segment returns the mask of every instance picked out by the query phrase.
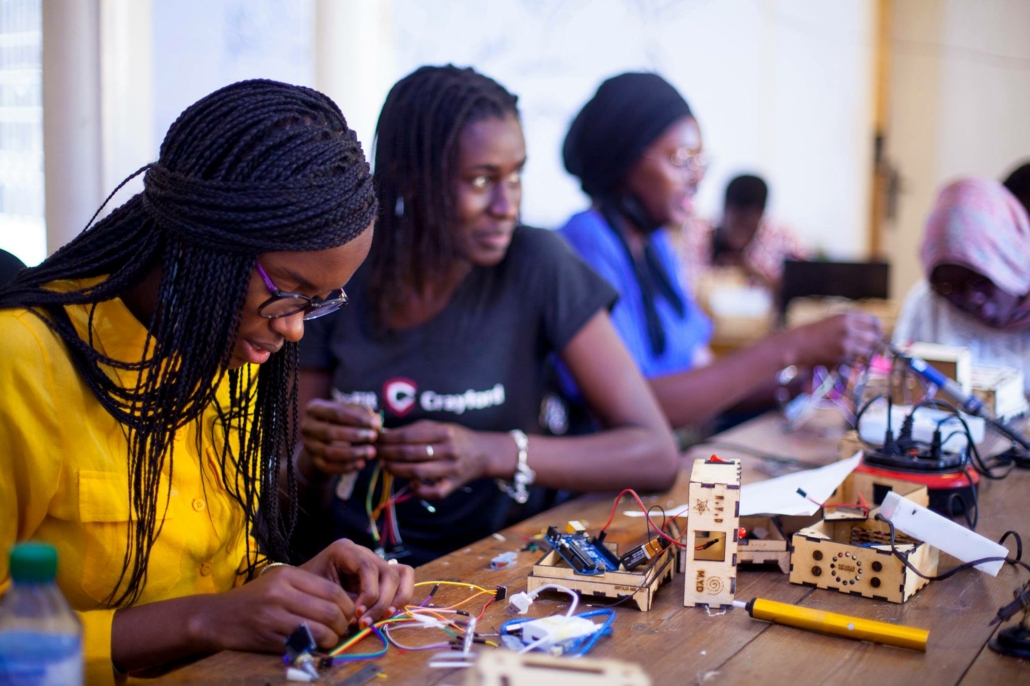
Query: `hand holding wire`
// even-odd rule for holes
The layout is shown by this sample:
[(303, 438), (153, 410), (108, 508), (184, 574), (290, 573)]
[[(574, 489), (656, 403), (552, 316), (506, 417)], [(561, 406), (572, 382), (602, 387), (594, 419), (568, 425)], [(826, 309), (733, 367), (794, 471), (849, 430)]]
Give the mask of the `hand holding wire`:
[(324, 474), (338, 474), (360, 471), (368, 461), (378, 456), (375, 444), (382, 434), (382, 418), (367, 406), (321, 399), (316, 399), (309, 404), (305, 410), (301, 426), (301, 434), (303, 449), (298, 459), (301, 470), (309, 464)]
[(348, 600), (353, 599), (353, 620), (365, 626), (382, 617), (389, 615), (409, 602), (414, 590), (414, 570), (406, 565), (390, 564), (367, 548), (358, 545), (348, 540), (341, 539), (333, 543), (300, 568), (332, 582), (345, 589)]
[(420, 498), (433, 500), (445, 497), (462, 485), (472, 480), (487, 476), (487, 451), (481, 448), (477, 433), (460, 425), (423, 420), (401, 428), (384, 430), (377, 445), (377, 453), (385, 469), (396, 477), (410, 479), (412, 491)]
[(280, 652), (285, 639), (302, 623), (306, 624), (317, 644), (323, 648), (333, 647), (347, 632), (355, 613), (354, 601), (338, 583), (308, 570), (282, 565), (233, 590), (205, 596), (197, 606), (197, 614), (192, 620), (202, 652), (215, 652), (228, 649), (245, 651)]

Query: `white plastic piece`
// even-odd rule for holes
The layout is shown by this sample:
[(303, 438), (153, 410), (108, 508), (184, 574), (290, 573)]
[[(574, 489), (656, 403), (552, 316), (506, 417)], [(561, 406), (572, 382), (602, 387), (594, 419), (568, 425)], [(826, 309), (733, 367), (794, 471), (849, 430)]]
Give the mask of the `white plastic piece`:
[(289, 666), (286, 671), (286, 680), (296, 682), (313, 682), (315, 679), (309, 674), (301, 669), (297, 669)]
[(351, 496), (353, 492), (359, 472), (354, 471), (346, 473), (340, 475), (335, 490), (336, 498), (342, 501), (347, 501)]
[(530, 621), (520, 625), (523, 641), (529, 643), (537, 643), (536, 648), (545, 650), (555, 644), (591, 635), (600, 629), (602, 625), (593, 623), (588, 619), (580, 617), (567, 617), (556, 615)]
[(496, 570), (505, 568), (513, 564), (517, 559), (517, 553), (508, 551), (508, 552), (502, 553), (494, 557), (491, 561), (491, 568)]
[(411, 619), (412, 619), (421, 624), (421, 628), (441, 628), (447, 625), (438, 619), (421, 613), (412, 613)]
[[(1005, 547), (911, 501), (892, 491), (887, 494), (880, 508), (880, 514), (889, 521), (900, 531), (939, 549), (965, 562), (991, 557), (1003, 558), (1008, 556), (1008, 551)], [(1003, 564), (1002, 560), (975, 565), (976, 569), (996, 577)]]
[(445, 669), (466, 668), (473, 666), (476, 655), (476, 653), (467, 653), (450, 651), (433, 654), (428, 663), (429, 668), (441, 668)]
[(523, 591), (512, 596), (509, 603), (518, 610), (518, 614), (525, 614), (533, 602), (533, 598)]
[[(938, 422), (942, 422), (940, 427), (942, 438), (948, 438), (941, 447), (946, 451), (957, 452), (964, 449), (968, 443), (962, 423), (952, 413), (928, 407), (920, 407), (914, 414), (912, 439), (929, 444)], [(859, 426), (861, 439), (874, 445), (882, 444), (885, 436), (887, 413), (885, 403), (880, 403), (870, 408), (862, 417)], [(974, 443), (979, 444), (983, 442), (985, 434), (985, 424), (982, 418), (961, 414), (969, 427)], [(893, 405), (891, 413), (891, 428), (896, 440), (906, 416), (911, 412), (911, 406)]]

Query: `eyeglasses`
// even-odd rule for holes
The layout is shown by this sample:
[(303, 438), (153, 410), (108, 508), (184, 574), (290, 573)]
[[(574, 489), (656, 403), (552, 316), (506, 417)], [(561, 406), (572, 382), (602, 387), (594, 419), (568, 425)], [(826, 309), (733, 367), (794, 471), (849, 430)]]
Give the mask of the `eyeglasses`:
[(312, 297), (297, 293), (283, 292), (277, 288), (260, 264), (254, 266), (272, 296), (258, 307), (258, 314), (263, 317), (271, 319), (291, 316), (303, 312), (303, 320), (311, 320), (324, 316), (339, 309), (349, 301), (342, 288), (334, 290), (326, 298)]
[(662, 160), (666, 160), (674, 167), (678, 169), (683, 169), (698, 174), (703, 174), (711, 164), (712, 160), (710, 156), (703, 152), (692, 153), (690, 148), (682, 147), (676, 150), (671, 156), (663, 157), (646, 156), (651, 159)]

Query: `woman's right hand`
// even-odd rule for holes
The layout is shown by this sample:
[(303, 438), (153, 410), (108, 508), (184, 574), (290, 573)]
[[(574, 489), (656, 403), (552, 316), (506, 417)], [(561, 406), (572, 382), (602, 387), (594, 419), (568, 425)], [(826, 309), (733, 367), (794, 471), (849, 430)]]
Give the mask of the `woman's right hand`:
[(335, 648), (355, 620), (354, 602), (340, 584), (300, 568), (283, 566), (273, 568), (247, 584), (227, 592), (205, 596), (198, 613), (191, 620), (191, 630), (202, 653), (225, 650), (282, 653), (285, 639), (302, 623), (306, 624), (318, 646), (323, 649)]
[(298, 457), (298, 467), (305, 477), (311, 477), (311, 467), (324, 475), (332, 475), (358, 471), (364, 467), (367, 461), (376, 457), (376, 450), (372, 443), (378, 439), (382, 426), (381, 416), (367, 406), (321, 399), (315, 399), (306, 407), (301, 427), (302, 449)]
[(848, 312), (784, 332), (780, 343), (786, 343), (789, 358), (788, 363), (808, 367), (821, 365), (834, 366), (872, 355), (884, 337), (878, 317), (860, 312)]

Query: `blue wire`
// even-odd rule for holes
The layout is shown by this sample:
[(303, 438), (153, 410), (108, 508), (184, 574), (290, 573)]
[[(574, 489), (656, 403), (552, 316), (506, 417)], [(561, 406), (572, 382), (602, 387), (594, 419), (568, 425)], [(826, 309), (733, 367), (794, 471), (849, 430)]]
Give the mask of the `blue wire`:
[[(611, 627), (614, 621), (616, 614), (613, 609), (604, 608), (586, 612), (573, 616), (586, 619), (603, 616), (607, 617), (606, 621), (601, 625), (600, 629), (590, 635), (569, 641), (562, 642), (564, 656), (576, 658), (585, 655), (592, 649), (601, 636), (612, 634)], [(503, 623), (500, 628), (501, 635), (510, 634), (512, 629), (522, 624), (539, 619), (527, 617), (509, 620)]]

